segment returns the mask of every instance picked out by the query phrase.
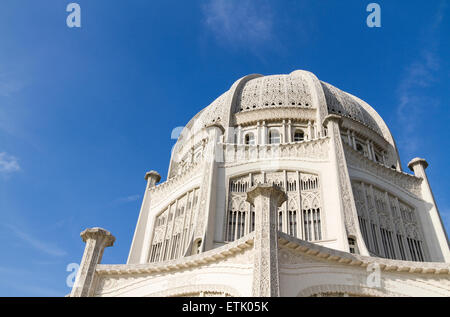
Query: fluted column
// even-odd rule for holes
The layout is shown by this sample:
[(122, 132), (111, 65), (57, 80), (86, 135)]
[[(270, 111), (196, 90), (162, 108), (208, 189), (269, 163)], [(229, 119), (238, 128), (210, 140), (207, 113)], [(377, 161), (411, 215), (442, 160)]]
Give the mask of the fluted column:
[(266, 184), (258, 184), (250, 189), (247, 193), (247, 201), (254, 205), (255, 211), (254, 265), (253, 280), (253, 296), (260, 297), (276, 297), (280, 296), (279, 283), (278, 260), (278, 245), (277, 222), (278, 209), (287, 199), (286, 194), (277, 186)]
[(107, 230), (100, 228), (91, 228), (83, 231), (80, 235), (82, 239), (86, 244), (82, 260), (79, 269), (75, 283), (70, 296), (73, 297), (83, 297), (92, 296), (94, 292), (93, 286), (95, 277), (95, 271), (96, 267), (101, 261), (103, 254), (105, 248), (114, 245), (115, 237)]

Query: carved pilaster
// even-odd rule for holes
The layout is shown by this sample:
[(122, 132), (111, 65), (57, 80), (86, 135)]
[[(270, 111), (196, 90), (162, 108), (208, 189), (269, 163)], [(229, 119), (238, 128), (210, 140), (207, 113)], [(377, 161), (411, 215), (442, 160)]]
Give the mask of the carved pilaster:
[[(201, 252), (213, 248), (213, 235), (207, 237), (205, 233), (209, 230), (213, 231), (215, 211), (217, 188), (216, 182), (217, 178), (217, 164), (223, 161), (223, 150), (222, 145), (219, 144), (220, 138), (224, 132), (223, 128), (216, 125), (211, 125), (206, 127), (208, 134), (208, 146), (205, 155), (205, 164), (200, 191), (199, 212), (197, 218), (192, 241), (199, 239), (202, 239), (202, 245)], [(206, 237), (208, 240), (204, 241)]]
[(80, 235), (82, 239), (86, 244), (82, 260), (79, 269), (75, 283), (70, 296), (73, 297), (83, 297), (92, 296), (94, 292), (94, 287), (95, 271), (97, 264), (100, 264), (103, 254), (105, 248), (114, 245), (115, 237), (107, 230), (100, 228), (91, 228), (83, 231)]
[(276, 297), (280, 296), (279, 285), (278, 258), (277, 216), (279, 207), (287, 200), (286, 194), (277, 186), (265, 184), (258, 184), (250, 189), (247, 193), (247, 201), (254, 205), (255, 209), (255, 227), (254, 250), (255, 251), (253, 281), (253, 296), (260, 297)]
[(343, 148), (342, 140), (340, 134), (339, 123), (341, 119), (339, 116), (331, 114), (327, 116), (322, 124), (327, 127), (331, 142), (331, 148), (335, 155), (335, 159), (338, 176), (339, 188), (342, 197), (341, 201), (346, 231), (348, 236), (353, 236), (357, 238), (358, 246), (362, 255), (367, 255), (369, 254), (364, 242), (358, 224), (356, 206), (352, 191), (350, 178), (348, 173), (348, 169), (346, 159)]

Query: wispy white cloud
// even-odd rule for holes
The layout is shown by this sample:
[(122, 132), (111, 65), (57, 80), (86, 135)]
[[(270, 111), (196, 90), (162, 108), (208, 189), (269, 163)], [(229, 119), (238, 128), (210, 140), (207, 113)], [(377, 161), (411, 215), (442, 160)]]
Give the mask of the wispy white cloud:
[(273, 38), (273, 16), (268, 2), (264, 0), (257, 1), (245, 0), (212, 0), (203, 6), (204, 21), (206, 26), (223, 45), (235, 47), (243, 45), (248, 46), (259, 45), (264, 43)]
[(5, 173), (3, 174), (15, 172), (20, 170), (20, 166), (17, 158), (4, 152), (0, 152), (0, 174)]
[(59, 257), (64, 256), (68, 253), (51, 243), (45, 242), (38, 239), (30, 234), (15, 226), (10, 224), (5, 224), (5, 226), (9, 228), (16, 237), (21, 240), (27, 244), (31, 247), (41, 252), (43, 252), (49, 255)]
[(406, 67), (403, 75), (398, 87), (398, 95), (399, 103), (397, 109), (397, 116), (402, 127), (402, 133), (399, 137), (399, 144), (410, 157), (420, 146), (417, 139), (411, 139), (411, 134), (419, 127), (428, 107), (438, 105), (440, 101), (428, 93), (427, 89), (437, 82), (437, 74), (440, 69), (440, 60), (438, 52), (439, 44), (439, 38), (436, 34), (440, 27), (442, 22), (446, 6), (445, 0), (441, 2), (434, 19), (427, 30), (424, 34), (424, 43), (421, 43), (424, 48), (412, 62)]
[(139, 200), (141, 197), (141, 195), (129, 195), (131, 196), (122, 197), (115, 200), (116, 203), (124, 203), (133, 202)]

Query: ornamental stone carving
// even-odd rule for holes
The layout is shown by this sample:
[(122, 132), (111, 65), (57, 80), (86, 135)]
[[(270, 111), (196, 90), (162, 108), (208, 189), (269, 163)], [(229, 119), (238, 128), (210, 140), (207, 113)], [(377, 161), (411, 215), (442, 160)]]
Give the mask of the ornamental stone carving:
[(94, 284), (96, 276), (95, 273), (96, 267), (101, 261), (103, 254), (105, 248), (114, 245), (115, 237), (108, 231), (98, 227), (84, 230), (80, 235), (82, 239), (86, 244), (85, 250), (83, 256), (74, 286), (71, 293), (70, 297), (81, 297), (92, 296), (94, 291)]
[[(450, 252), (447, 238), (426, 173), (426, 161), (414, 158), (409, 165), (415, 175), (403, 173), (395, 142), (385, 122), (373, 108), (362, 100), (320, 80), (308, 71), (297, 70), (285, 75), (247, 75), (234, 82), (230, 88), (192, 118), (182, 130), (171, 154), (167, 179), (161, 182), (161, 176), (153, 171), (146, 173), (147, 183), (128, 259), (126, 264), (99, 264), (105, 247), (112, 245), (114, 238), (105, 230), (97, 228), (87, 230), (81, 234), (86, 245), (76, 285), (70, 296), (423, 296), (450, 296)], [(382, 276), (380, 287), (365, 287), (366, 277), (375, 266)]]
[(285, 193), (278, 187), (274, 185), (265, 184), (261, 185), (256, 185), (247, 192), (247, 201), (255, 207), (255, 240), (254, 245), (255, 251), (255, 258), (253, 278), (253, 296), (262, 297), (268, 297), (279, 296), (278, 248), (277, 229), (277, 225), (278, 209), (287, 198)]

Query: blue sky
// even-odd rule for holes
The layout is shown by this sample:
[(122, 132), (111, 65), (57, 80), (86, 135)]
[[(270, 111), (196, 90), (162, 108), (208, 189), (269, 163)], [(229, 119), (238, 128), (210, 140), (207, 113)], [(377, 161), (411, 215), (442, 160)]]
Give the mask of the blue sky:
[(145, 185), (144, 175), (147, 170), (158, 170), (165, 180), (172, 145), (171, 132), (173, 128), (184, 125), (198, 112), (231, 86), (235, 80), (249, 73), (280, 74), (302, 68), (311, 71), (321, 79), (363, 99), (373, 106), (386, 121), (397, 141), (404, 170), (410, 159), (418, 156), (426, 158), (430, 164), (428, 175), (448, 232), (450, 228), (450, 170), (447, 165), (450, 152), (449, 106), (450, 94), (450, 6), (445, 0), (415, 1), (377, 1), (381, 5), (382, 28), (367, 28), (365, 7), (372, 1), (354, 0), (285, 0), (214, 0), (210, 1), (78, 0), (82, 11), (82, 28), (72, 30), (66, 26), (68, 0), (1, 0), (0, 8), (0, 296), (62, 296), (71, 291), (66, 285), (66, 266), (71, 262), (79, 263), (84, 249), (79, 233), (87, 227), (99, 226), (110, 230), (117, 238), (115, 246), (106, 250), (102, 263), (126, 263)]

